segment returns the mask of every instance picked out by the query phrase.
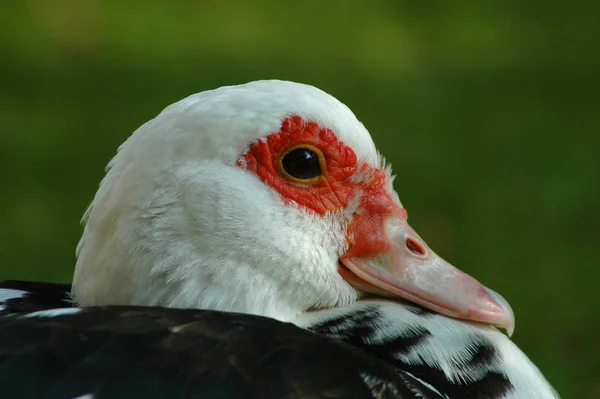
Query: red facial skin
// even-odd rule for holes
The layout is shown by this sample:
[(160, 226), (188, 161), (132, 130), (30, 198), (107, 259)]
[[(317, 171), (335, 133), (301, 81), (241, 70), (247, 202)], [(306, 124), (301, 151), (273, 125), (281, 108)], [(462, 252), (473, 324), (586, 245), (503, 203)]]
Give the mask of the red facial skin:
[[(345, 256), (372, 256), (387, 250), (389, 245), (381, 235), (384, 218), (392, 214), (407, 218), (406, 211), (397, 204), (385, 188), (385, 183), (388, 178), (384, 170), (364, 163), (359, 163), (353, 150), (338, 139), (335, 133), (329, 129), (319, 127), (316, 123), (304, 121), (300, 116), (292, 116), (283, 121), (280, 130), (254, 143), (238, 162), (238, 166), (242, 167), (254, 173), (265, 183), (277, 191), (286, 202), (292, 202), (309, 211), (321, 215), (345, 208), (353, 198), (360, 194), (359, 205), (355, 213), (366, 213), (370, 217), (352, 218), (349, 222), (347, 236), (349, 248)], [(321, 163), (322, 176), (315, 181), (306, 184), (292, 180), (282, 172), (278, 166), (281, 158), (290, 148), (302, 144), (313, 146), (321, 151), (324, 158)], [(356, 172), (361, 173), (361, 178), (351, 179)]]

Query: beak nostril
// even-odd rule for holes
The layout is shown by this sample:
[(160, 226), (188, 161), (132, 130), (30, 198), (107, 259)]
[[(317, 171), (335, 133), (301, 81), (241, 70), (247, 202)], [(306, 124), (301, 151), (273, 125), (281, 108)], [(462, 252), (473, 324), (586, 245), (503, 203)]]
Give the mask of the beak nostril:
[(410, 238), (406, 238), (406, 246), (411, 253), (417, 256), (421, 256), (425, 255), (425, 251), (422, 245)]

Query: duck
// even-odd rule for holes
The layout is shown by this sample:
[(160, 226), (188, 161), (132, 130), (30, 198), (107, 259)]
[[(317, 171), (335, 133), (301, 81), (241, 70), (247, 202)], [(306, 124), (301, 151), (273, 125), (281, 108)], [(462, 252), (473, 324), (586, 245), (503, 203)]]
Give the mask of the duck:
[(6, 398), (456, 398), (539, 399), (559, 397), (542, 373), (510, 339), (516, 321), (506, 299), (438, 256), (415, 231), (393, 185), (394, 177), (366, 128), (346, 105), (315, 86), (280, 80), (262, 80), (196, 93), (175, 103), (141, 126), (119, 147), (85, 215), (72, 284), (40, 283), (8, 280), (0, 283), (0, 385)]

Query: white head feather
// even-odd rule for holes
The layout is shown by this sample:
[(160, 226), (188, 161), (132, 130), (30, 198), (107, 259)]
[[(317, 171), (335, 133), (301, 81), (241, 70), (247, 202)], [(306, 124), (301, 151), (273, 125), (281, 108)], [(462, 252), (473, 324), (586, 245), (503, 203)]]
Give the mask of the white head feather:
[(344, 228), (338, 215), (316, 216), (294, 206), (285, 205), (276, 193), (253, 175), (234, 165), (241, 155), (255, 141), (279, 130), (284, 119), (295, 114), (334, 131), (339, 139), (354, 150), (358, 159), (379, 167), (380, 159), (369, 133), (346, 106), (330, 95), (314, 87), (290, 82), (270, 80), (226, 87), (198, 93), (169, 106), (154, 119), (141, 126), (121, 147), (108, 166), (106, 175), (84, 219), (85, 229), (77, 250), (78, 257), (73, 284), (74, 299), (81, 305), (129, 304), (203, 308), (259, 314), (285, 320), (310, 308), (341, 306), (355, 301), (358, 293), (337, 274), (337, 258), (345, 248)]

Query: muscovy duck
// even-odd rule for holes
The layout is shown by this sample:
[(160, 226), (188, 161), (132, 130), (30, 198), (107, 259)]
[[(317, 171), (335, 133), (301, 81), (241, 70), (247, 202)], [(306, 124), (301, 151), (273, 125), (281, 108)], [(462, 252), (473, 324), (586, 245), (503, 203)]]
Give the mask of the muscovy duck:
[(85, 217), (72, 286), (6, 281), (0, 287), (0, 385), (5, 397), (84, 398), (150, 397), (159, 398), (318, 398), (558, 398), (556, 392), (524, 354), (493, 325), (512, 333), (515, 318), (506, 300), (437, 256), (407, 223), (407, 214), (392, 186), (391, 169), (385, 165), (365, 127), (343, 103), (315, 87), (286, 81), (268, 80), (200, 92), (171, 105), (141, 127), (120, 146)]

